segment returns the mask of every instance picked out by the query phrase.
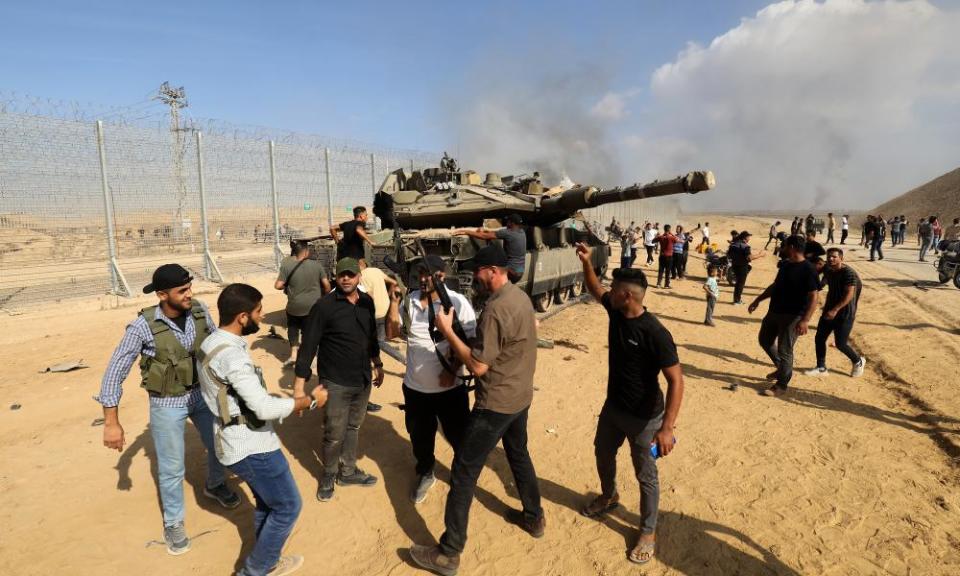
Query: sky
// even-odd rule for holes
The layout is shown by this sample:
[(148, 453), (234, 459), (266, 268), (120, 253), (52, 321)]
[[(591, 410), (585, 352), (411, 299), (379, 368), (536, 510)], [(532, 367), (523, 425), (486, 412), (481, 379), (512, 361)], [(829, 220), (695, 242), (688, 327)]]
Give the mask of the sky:
[(162, 121), (165, 109), (150, 98), (163, 80), (187, 89), (188, 115), (410, 149), (448, 151), (460, 157), (462, 166), (505, 173), (540, 170), (549, 181), (565, 174), (577, 182), (609, 186), (669, 177), (694, 169), (714, 169), (719, 189), (688, 200), (687, 205), (709, 209), (867, 208), (960, 165), (960, 55), (954, 37), (960, 26), (960, 0), (925, 1), (805, 0), (774, 2), (749, 0), (457, 2), (61, 2), (0, 0), (0, 95), (21, 94), (98, 106), (121, 106), (130, 118)]

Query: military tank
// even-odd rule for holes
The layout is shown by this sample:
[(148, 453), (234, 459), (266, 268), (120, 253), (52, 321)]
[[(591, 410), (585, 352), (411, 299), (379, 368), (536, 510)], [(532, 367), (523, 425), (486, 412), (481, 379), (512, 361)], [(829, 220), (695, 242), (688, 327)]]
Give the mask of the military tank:
[[(516, 214), (522, 219), (527, 237), (526, 268), (517, 285), (528, 292), (537, 311), (546, 312), (553, 303), (562, 303), (584, 291), (581, 263), (575, 253), (575, 243), (581, 242), (594, 247), (592, 258), (595, 271), (602, 276), (607, 269), (610, 252), (608, 245), (580, 214), (580, 210), (617, 202), (704, 191), (715, 187), (714, 175), (708, 171), (693, 172), (670, 180), (606, 189), (581, 185), (544, 187), (538, 174), (505, 177), (490, 172), (483, 178), (474, 170), (460, 171), (453, 160), (445, 155), (440, 167), (410, 171), (401, 168), (388, 174), (374, 197), (373, 212), (380, 220), (383, 230), (370, 236), (374, 246), (367, 246), (367, 261), (377, 267), (390, 269), (406, 285), (416, 286), (416, 263), (427, 253), (439, 254), (448, 264), (447, 285), (473, 300), (472, 273), (462, 268), (462, 263), (472, 257), (487, 241), (454, 234), (457, 228), (499, 227), (507, 215)], [(335, 258), (335, 247), (330, 239), (312, 243), (314, 256), (331, 268)]]

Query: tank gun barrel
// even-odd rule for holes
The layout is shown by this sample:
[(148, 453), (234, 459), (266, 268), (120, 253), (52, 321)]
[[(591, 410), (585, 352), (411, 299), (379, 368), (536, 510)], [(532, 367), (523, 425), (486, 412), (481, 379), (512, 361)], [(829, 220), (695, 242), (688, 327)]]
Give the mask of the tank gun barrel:
[(657, 181), (647, 184), (636, 184), (623, 188), (619, 187), (601, 190), (592, 187), (580, 186), (569, 189), (557, 196), (542, 200), (541, 211), (545, 214), (571, 214), (579, 210), (591, 208), (610, 203), (687, 193), (695, 194), (715, 187), (715, 177), (711, 171), (695, 171), (671, 180)]

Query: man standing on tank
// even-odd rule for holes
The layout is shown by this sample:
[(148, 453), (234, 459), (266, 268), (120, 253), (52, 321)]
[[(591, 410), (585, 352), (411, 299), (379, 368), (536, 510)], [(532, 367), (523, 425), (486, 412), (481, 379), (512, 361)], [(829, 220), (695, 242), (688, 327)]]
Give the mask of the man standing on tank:
[(503, 219), (506, 226), (495, 231), (481, 228), (457, 230), (452, 235), (465, 235), (477, 239), (489, 241), (499, 239), (503, 241), (503, 248), (507, 255), (507, 274), (510, 281), (515, 284), (521, 279), (524, 273), (527, 244), (526, 233), (522, 226), (522, 217), (518, 214), (510, 214)]
[(332, 227), (330, 233), (337, 245), (337, 261), (346, 258), (352, 258), (356, 260), (365, 260), (365, 244), (372, 244), (366, 232), (365, 226), (369, 216), (364, 206), (355, 206), (353, 210), (354, 219)]

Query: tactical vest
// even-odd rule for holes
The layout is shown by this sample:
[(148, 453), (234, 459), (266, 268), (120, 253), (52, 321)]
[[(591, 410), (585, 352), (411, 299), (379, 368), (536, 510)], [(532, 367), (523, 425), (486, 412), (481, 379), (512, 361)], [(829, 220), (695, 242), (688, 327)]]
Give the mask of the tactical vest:
[[(229, 344), (221, 344), (204, 356), (201, 350), (202, 369), (210, 380), (218, 385), (217, 398), (217, 405), (222, 429), (233, 425), (245, 425), (253, 431), (261, 428), (267, 423), (258, 418), (230, 384), (217, 376), (210, 367), (212, 360), (222, 351), (229, 348)], [(228, 400), (231, 395), (240, 409), (240, 414), (231, 417)], [(260, 385), (266, 390), (266, 386), (260, 367), (255, 365), (255, 371), (258, 377)]]
[(193, 317), (195, 329), (195, 336), (192, 347), (189, 351), (180, 344), (170, 326), (161, 320), (156, 319), (157, 306), (152, 306), (141, 310), (140, 314), (147, 322), (154, 339), (155, 357), (141, 354), (140, 365), (142, 380), (141, 386), (146, 389), (151, 396), (162, 397), (180, 396), (189, 392), (195, 386), (195, 361), (203, 341), (210, 333), (205, 312), (200, 304), (195, 302), (189, 312)]

